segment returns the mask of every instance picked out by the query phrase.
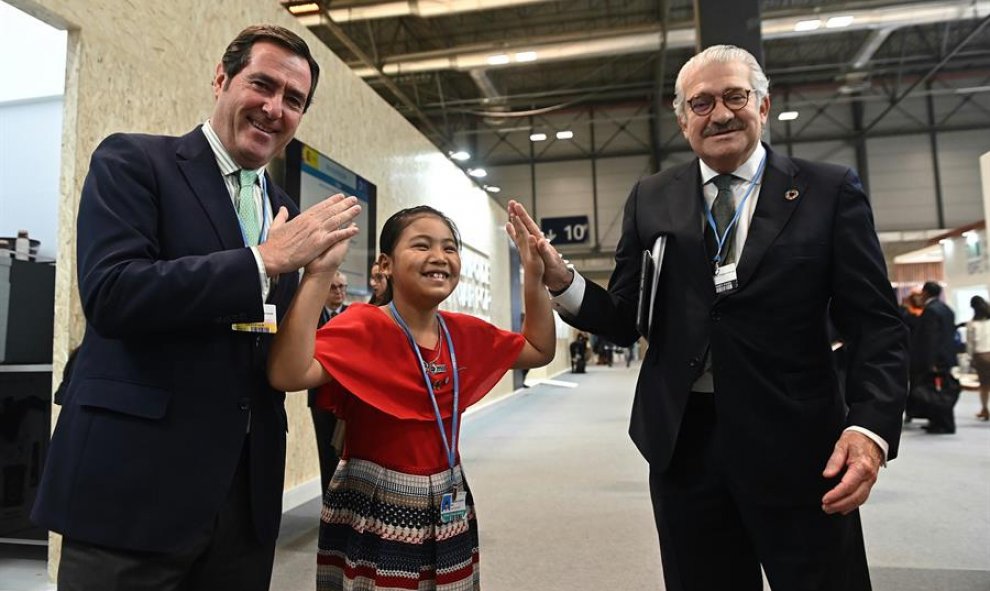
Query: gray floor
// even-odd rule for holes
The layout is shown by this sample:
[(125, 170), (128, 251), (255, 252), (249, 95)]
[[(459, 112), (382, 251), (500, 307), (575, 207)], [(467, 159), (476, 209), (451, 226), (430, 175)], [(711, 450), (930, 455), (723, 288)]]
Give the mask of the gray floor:
[[(625, 434), (637, 369), (591, 367), (587, 375), (564, 375), (558, 379), (579, 384), (575, 389), (542, 384), (465, 418), (461, 455), (477, 501), (482, 543), (482, 578), (485, 591), (635, 589), (660, 590), (659, 553), (646, 482), (647, 468)], [(976, 421), (977, 395), (965, 392), (956, 409), (958, 432), (955, 436), (928, 436), (917, 423), (905, 426), (900, 457), (881, 472), (880, 479), (862, 513), (875, 590), (880, 591), (990, 591), (990, 424)], [(276, 591), (310, 590), (314, 587), (316, 528), (320, 505), (315, 499), (284, 516), (272, 587)], [(0, 548), (0, 591), (39, 591), (47, 588), (42, 579), (43, 564), (5, 556)]]
[[(579, 384), (572, 389), (542, 384), (466, 418), (461, 455), (476, 498), (481, 532), (482, 580), (485, 591), (616, 589), (663, 589), (659, 569), (659, 551), (646, 482), (647, 468), (625, 433), (637, 369), (591, 367), (587, 375), (564, 375), (558, 379)], [(877, 591), (990, 591), (990, 425), (973, 418), (978, 406), (976, 393), (965, 392), (956, 409), (958, 432), (955, 436), (926, 435), (917, 422), (904, 428), (900, 456), (884, 470), (862, 514), (874, 586)], [(304, 590), (313, 588), (315, 531), (309, 521), (318, 519), (319, 505), (314, 502), (300, 508), (287, 522), (277, 560), (273, 590)]]

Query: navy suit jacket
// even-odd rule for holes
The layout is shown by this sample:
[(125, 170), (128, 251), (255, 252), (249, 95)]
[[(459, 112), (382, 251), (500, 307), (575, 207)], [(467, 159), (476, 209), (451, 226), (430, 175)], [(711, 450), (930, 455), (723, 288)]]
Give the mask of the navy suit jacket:
[[(280, 523), (287, 425), (283, 393), (269, 387), (265, 368), (270, 336), (231, 331), (231, 323), (263, 319), (259, 274), (255, 258), (244, 243), (230, 195), (201, 128), (182, 137), (118, 134), (106, 138), (94, 152), (79, 206), (77, 240), (78, 285), (87, 326), (52, 438), (41, 485), (32, 516), (38, 524), (81, 541), (131, 550), (173, 551), (212, 522), (225, 500), (245, 442), (249, 443), (251, 504), (255, 529), (262, 542), (274, 540)], [(298, 275), (290, 272), (274, 281), (268, 299), (283, 315), (297, 286)], [(265, 179), (273, 212), (284, 206), (295, 215), (299, 210), (270, 179)]]
[[(661, 233), (668, 236), (654, 313), (653, 335), (639, 375), (630, 428), (631, 437), (654, 470), (664, 471), (670, 462), (691, 387), (703, 370), (706, 349), (712, 357), (718, 425), (715, 445), (736, 490), (766, 499), (817, 499), (836, 482), (826, 482), (820, 475), (843, 428), (853, 424), (872, 430), (890, 443), (890, 459), (897, 454), (907, 375), (907, 332), (899, 316), (867, 198), (855, 173), (848, 168), (788, 158), (768, 149), (768, 161), (759, 198), (738, 266), (738, 289), (717, 296), (704, 240), (700, 166), (696, 160), (642, 179), (634, 187), (625, 206), (622, 234), (616, 250), (616, 267), (607, 290), (589, 281), (578, 317), (568, 319), (573, 325), (624, 346), (638, 339), (635, 321), (642, 254)], [(826, 319), (829, 314), (848, 347), (847, 380), (841, 388), (832, 360)], [(792, 189), (799, 193), (793, 200), (784, 196)]]

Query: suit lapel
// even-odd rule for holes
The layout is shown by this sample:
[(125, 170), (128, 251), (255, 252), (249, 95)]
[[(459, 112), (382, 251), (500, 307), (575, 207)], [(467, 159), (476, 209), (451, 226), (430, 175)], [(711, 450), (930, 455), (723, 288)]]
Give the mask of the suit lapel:
[(671, 222), (675, 235), (683, 245), (683, 255), (687, 260), (686, 268), (689, 272), (690, 280), (701, 292), (715, 294), (711, 275), (711, 266), (704, 240), (703, 216), (702, 205), (703, 199), (700, 180), (701, 176), (698, 160), (696, 158), (692, 165), (684, 166), (671, 185), (669, 194), (665, 201), (667, 208), (667, 217)]
[(232, 249), (244, 246), (244, 241), (232, 202), (213, 153), (201, 129), (197, 128), (180, 139), (177, 151), (177, 165), (206, 213), (217, 234), (224, 249)]
[[(804, 195), (806, 187), (795, 178), (797, 167), (790, 159), (779, 155), (767, 148), (768, 160), (758, 201), (751, 223), (737, 271), (740, 289), (745, 288), (770, 246), (780, 233)], [(720, 296), (729, 297), (731, 293)], [(795, 197), (792, 191), (798, 192)]]

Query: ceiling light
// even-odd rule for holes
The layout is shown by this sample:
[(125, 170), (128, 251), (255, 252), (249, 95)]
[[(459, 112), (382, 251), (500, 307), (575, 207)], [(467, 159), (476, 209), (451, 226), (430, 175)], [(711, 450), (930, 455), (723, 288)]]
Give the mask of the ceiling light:
[(829, 18), (826, 23), (826, 28), (837, 28), (846, 27), (852, 24), (854, 20), (854, 16), (838, 16)]
[(529, 136), (530, 141), (535, 142), (545, 141), (547, 139), (547, 135), (544, 133), (534, 133)]
[(487, 171), (482, 168), (474, 168), (472, 169), (468, 169), (467, 174), (472, 177), (477, 178), (483, 178), (487, 176)]
[(796, 111), (783, 111), (778, 116), (778, 120), (783, 121), (791, 121), (796, 119), (799, 117), (799, 113)]
[(529, 62), (536, 61), (537, 57), (537, 53), (534, 51), (527, 51), (523, 52), (519, 52), (515, 54), (515, 58), (516, 62)]
[(487, 57), (487, 63), (491, 65), (504, 65), (510, 63), (510, 57), (505, 54), (495, 54)]
[(567, 130), (563, 130), (565, 131), (560, 131), (556, 132), (556, 138), (560, 140), (572, 139), (574, 135), (573, 131)]
[(457, 161), (465, 161), (470, 159), (470, 153), (463, 150), (451, 152), (448, 154), (450, 158)]
[(294, 15), (302, 15), (320, 12), (320, 5), (314, 2), (291, 5), (288, 8), (289, 12)]
[(500, 187), (491, 185), (485, 185), (484, 188), (487, 192), (492, 193), (498, 193), (501, 191)]
[(971, 230), (963, 233), (962, 235), (966, 240), (966, 244), (975, 244), (979, 242), (979, 234), (975, 231)]
[(822, 21), (819, 19), (814, 19), (810, 20), (803, 20), (796, 23), (794, 27), (794, 31), (799, 32), (817, 30), (822, 26)]

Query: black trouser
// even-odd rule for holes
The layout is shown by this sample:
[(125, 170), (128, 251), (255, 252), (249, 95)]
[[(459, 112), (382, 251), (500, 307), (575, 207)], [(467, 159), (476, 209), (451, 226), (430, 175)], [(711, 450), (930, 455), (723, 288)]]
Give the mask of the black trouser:
[(225, 503), (214, 520), (193, 539), (189, 540), (182, 549), (166, 553), (137, 551), (99, 546), (64, 537), (58, 576), (58, 591), (129, 591), (133, 590), (178, 591), (217, 591), (222, 590), (265, 591), (269, 589), (276, 542), (263, 544), (258, 541), (252, 521), (248, 471), (248, 444), (245, 440), (244, 449)]
[(326, 492), (333, 475), (339, 462), (339, 458), (331, 443), (336, 425), (336, 416), (331, 412), (312, 405), (310, 409), (314, 426), (320, 467), (320, 474), (322, 487), (321, 494)]
[(714, 399), (711, 394), (692, 393), (685, 415), (671, 465), (664, 473), (650, 472), (650, 485), (660, 542), (664, 577), (668, 591), (762, 591), (761, 564), (773, 589), (788, 591), (866, 591), (871, 589), (858, 511), (846, 516), (824, 514), (819, 503), (776, 505), (734, 494), (724, 477), (713, 443), (717, 426)]

